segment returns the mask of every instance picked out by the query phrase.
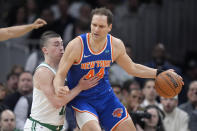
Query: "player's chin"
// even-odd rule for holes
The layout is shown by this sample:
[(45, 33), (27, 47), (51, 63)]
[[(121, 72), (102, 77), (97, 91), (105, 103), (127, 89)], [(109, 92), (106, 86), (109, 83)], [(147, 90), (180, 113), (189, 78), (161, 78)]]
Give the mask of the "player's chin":
[(60, 59), (62, 59), (60, 58), (64, 55), (62, 54), (60, 54), (57, 56), (59, 60)]

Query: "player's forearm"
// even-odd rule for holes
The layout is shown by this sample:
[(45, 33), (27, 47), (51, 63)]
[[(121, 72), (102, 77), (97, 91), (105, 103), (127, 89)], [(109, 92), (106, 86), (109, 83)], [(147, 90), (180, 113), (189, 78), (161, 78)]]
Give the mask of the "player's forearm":
[(15, 26), (6, 28), (0, 29), (0, 41), (7, 40), (11, 38), (15, 38), (21, 36), (34, 29), (34, 25), (32, 24), (27, 25)]
[(27, 33), (28, 32), (29, 32), (34, 29), (34, 25), (32, 24), (27, 24), (29, 25), (24, 25), (11, 27), (7, 28), (8, 30), (8, 34), (9, 38), (13, 38), (21, 36)]
[(53, 81), (53, 85), (55, 89), (56, 91), (58, 87), (64, 86), (65, 78), (60, 75), (57, 73)]
[(133, 68), (131, 73), (130, 74), (137, 77), (146, 78), (155, 78), (156, 76), (157, 69), (150, 68), (146, 66), (139, 64), (135, 64)]
[(76, 86), (76, 87), (69, 91), (67, 95), (61, 97), (57, 96), (55, 96), (55, 98), (53, 102), (53, 106), (58, 109), (59, 108), (60, 108), (68, 103), (73, 99), (82, 91), (80, 87)]

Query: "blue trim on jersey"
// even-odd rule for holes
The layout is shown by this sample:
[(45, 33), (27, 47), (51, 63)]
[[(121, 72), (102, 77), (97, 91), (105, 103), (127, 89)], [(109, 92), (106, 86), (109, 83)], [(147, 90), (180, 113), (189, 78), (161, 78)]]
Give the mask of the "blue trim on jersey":
[[(111, 45), (110, 36), (108, 33), (107, 38), (107, 45), (105, 49), (101, 52), (98, 54), (92, 54), (90, 51), (88, 47), (87, 38), (87, 34), (83, 34), (79, 36), (82, 38), (83, 42), (83, 46), (84, 46), (82, 59), (80, 64), (74, 65), (73, 64), (68, 73), (67, 79), (68, 81), (68, 85), (70, 89), (74, 88), (78, 83), (79, 80), (91, 70), (94, 70), (94, 74), (97, 74), (101, 68), (104, 68), (104, 74), (103, 78), (99, 81), (99, 84), (89, 90), (83, 91), (76, 97), (78, 97), (82, 96), (83, 97), (95, 96), (95, 97), (109, 92), (110, 90), (111, 92), (111, 88), (108, 77), (109, 73), (109, 69), (112, 63), (112, 56)], [(108, 67), (103, 67), (103, 65), (108, 65)], [(93, 66), (91, 68), (90, 64), (90, 62)], [(109, 64), (106, 64), (107, 63)]]

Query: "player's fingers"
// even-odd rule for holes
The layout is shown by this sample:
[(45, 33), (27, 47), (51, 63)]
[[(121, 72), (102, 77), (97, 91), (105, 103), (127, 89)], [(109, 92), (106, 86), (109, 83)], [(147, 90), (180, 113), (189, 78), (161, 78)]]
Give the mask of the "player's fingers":
[(70, 89), (68, 89), (64, 87), (65, 88), (61, 88), (61, 92), (65, 94), (68, 94), (69, 90)]
[(181, 80), (181, 84), (184, 85), (183, 78), (182, 77), (178, 75), (179, 79)]
[(95, 87), (95, 83), (97, 85), (100, 79), (101, 78), (97, 77), (95, 78), (87, 81), (89, 81), (89, 85), (92, 87), (93, 84)]
[(62, 95), (60, 96), (67, 95), (69, 91), (69, 89), (67, 87), (61, 87), (60, 89), (59, 87), (58, 94), (58, 95)]
[(89, 79), (91, 81), (99, 77), (95, 76), (94, 76)]
[(89, 85), (89, 88), (96, 86), (98, 83), (98, 82), (94, 83), (93, 83)]
[(46, 24), (48, 23), (44, 20), (40, 18), (38, 18), (35, 23), (42, 24), (40, 23), (44, 24)]
[(169, 69), (169, 71), (174, 72), (176, 71), (173, 69)]
[(94, 78), (90, 80), (93, 82), (97, 82), (101, 79), (98, 77), (94, 77)]
[(184, 85), (184, 82), (182, 80), (182, 85)]
[(47, 25), (41, 22), (37, 23), (36, 22), (36, 26), (40, 27), (45, 25)]
[(36, 24), (35, 26), (34, 24), (34, 29), (37, 29), (45, 25), (43, 24)]
[(184, 85), (183, 79), (182, 81), (181, 79), (181, 84)]
[(61, 97), (65, 95), (65, 94), (60, 91), (59, 91), (55, 94), (57, 94), (57, 96)]
[(184, 85), (183, 78), (181, 76), (177, 75), (179, 80), (181, 83), (181, 85)]
[(98, 84), (98, 81), (94, 81), (89, 84), (92, 88), (92, 85), (95, 86)]
[(44, 24), (44, 25), (48, 23), (44, 20), (40, 20), (40, 22)]

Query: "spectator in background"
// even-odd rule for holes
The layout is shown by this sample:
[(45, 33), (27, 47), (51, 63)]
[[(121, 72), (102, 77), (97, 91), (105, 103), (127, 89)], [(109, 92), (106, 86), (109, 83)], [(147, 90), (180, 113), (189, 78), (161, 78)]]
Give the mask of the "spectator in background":
[(161, 97), (162, 108), (165, 114), (164, 125), (164, 126), (166, 130), (167, 131), (188, 131), (189, 116), (188, 115), (185, 111), (182, 110), (177, 107), (178, 103), (178, 97), (176, 96), (173, 98), (167, 98)]
[(25, 72), (27, 71), (23, 72), (22, 72), (19, 77), (18, 86), (17, 91), (9, 95), (4, 99), (3, 104), (9, 108), (10, 110), (14, 110), (16, 104), (20, 97), (28, 94), (31, 92), (32, 92), (33, 87), (32, 78), (33, 80), (32, 75), (30, 72)]
[(11, 70), (11, 72), (15, 73), (16, 74), (20, 75), (20, 72), (21, 74), (24, 70), (24, 68), (20, 65), (14, 65)]
[(54, 30), (63, 37), (66, 29), (68, 28), (68, 25), (75, 23), (75, 19), (70, 15), (68, 13), (69, 4), (68, 0), (58, 0), (58, 7), (57, 5), (60, 14), (60, 18), (56, 20), (55, 21), (55, 25), (57, 25), (56, 29)]
[(31, 23), (35, 20), (37, 16), (38, 10), (37, 4), (35, 0), (26, 0), (27, 15), (27, 23)]
[(163, 120), (165, 116), (164, 113), (156, 106), (154, 105), (150, 105), (145, 108), (145, 112), (147, 112), (151, 114), (151, 118), (150, 119), (146, 119), (145, 117), (144, 121), (144, 125), (141, 127), (140, 125), (136, 125), (136, 127), (137, 131), (167, 131), (169, 130), (165, 130), (163, 124)]
[(151, 61), (144, 65), (146, 65), (150, 67), (164, 70), (173, 69), (174, 69), (177, 74), (181, 74), (181, 72), (180, 68), (177, 67), (173, 65), (168, 61), (165, 47), (162, 43), (158, 43), (153, 49), (152, 60), (153, 61)]
[(179, 107), (188, 113), (190, 118), (189, 125), (189, 127), (190, 131), (196, 131), (197, 127), (197, 123), (196, 125), (197, 119), (197, 80), (192, 81), (189, 85), (189, 88), (187, 93), (188, 101), (188, 102), (181, 104)]
[(2, 84), (4, 83), (0, 83), (0, 104), (1, 106), (2, 102), (6, 96), (8, 92), (7, 88)]
[[(90, 17), (91, 9), (92, 9), (90, 5), (86, 3), (80, 3), (79, 9), (76, 11), (78, 15), (77, 14), (76, 20), (74, 24), (72, 23), (68, 24), (67, 28), (64, 30), (64, 34), (63, 39), (64, 40), (66, 44), (75, 37), (79, 35), (89, 31), (90, 29)], [(73, 10), (75, 9), (71, 9)], [(74, 11), (70, 11), (72, 12)]]
[(8, 90), (9, 95), (11, 93), (13, 93), (17, 90), (18, 86), (18, 74), (12, 72), (7, 75), (6, 87)]
[(8, 26), (18, 25), (22, 25), (27, 23), (27, 12), (25, 6), (21, 5), (16, 5), (18, 6), (13, 6), (9, 13), (8, 18)]
[(129, 113), (134, 112), (136, 112), (138, 110), (143, 110), (141, 106), (140, 106), (144, 99), (144, 96), (141, 89), (139, 88), (132, 88), (134, 89), (130, 89), (128, 96), (127, 107), (127, 109)]
[(16, 128), (16, 123), (15, 118), (16, 118), (14, 113), (10, 110), (6, 109), (7, 110), (2, 111), (0, 115), (0, 130), (3, 131), (21, 131), (17, 129)]
[(142, 104), (140, 105), (143, 107), (145, 107), (149, 105), (155, 105), (159, 107), (161, 107), (161, 105), (162, 104), (158, 103), (156, 99), (158, 95), (155, 89), (155, 83), (154, 79), (147, 79), (144, 84), (143, 91), (143, 95), (144, 93), (145, 98)]
[(180, 96), (182, 97), (179, 97), (179, 104), (183, 104), (183, 103), (187, 102), (187, 93), (189, 85), (192, 81), (197, 80), (197, 52), (193, 51), (195, 52), (190, 51), (192, 52), (187, 52), (186, 54), (185, 61), (183, 65), (184, 65), (183, 74), (184, 74), (183, 78), (184, 82), (184, 85), (179, 95)]
[(128, 98), (130, 90), (135, 88), (139, 88), (140, 90), (140, 86), (138, 82), (134, 80), (130, 79), (128, 80), (123, 83), (123, 85), (121, 89), (121, 93), (123, 97), (122, 98), (122, 103), (126, 106), (128, 102)]
[(115, 94), (119, 99), (121, 102), (122, 100), (121, 87), (119, 84), (112, 83), (111, 86)]

